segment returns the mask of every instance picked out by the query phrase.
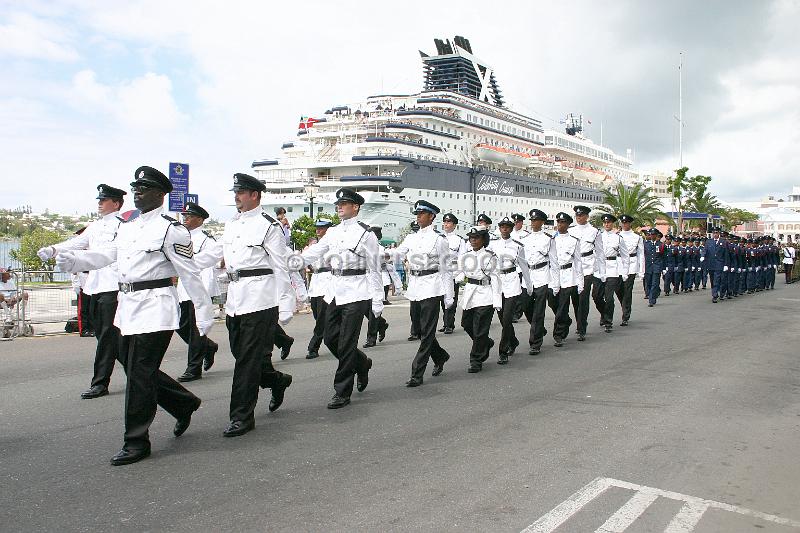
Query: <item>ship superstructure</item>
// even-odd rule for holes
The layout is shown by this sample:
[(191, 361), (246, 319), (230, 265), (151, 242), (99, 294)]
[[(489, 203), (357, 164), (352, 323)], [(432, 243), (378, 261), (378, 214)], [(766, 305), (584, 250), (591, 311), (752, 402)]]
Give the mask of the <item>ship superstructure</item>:
[(493, 69), (473, 54), (469, 41), (460, 36), (452, 40), (435, 40), (437, 55), (420, 54), (423, 62), (424, 91), (413, 95), (378, 94), (358, 103), (334, 106), (317, 117), (302, 117), (295, 140), (283, 144), (281, 158), (253, 161), (253, 171), (267, 184), (266, 207), (285, 206), (291, 219), (310, 214), (312, 195), (315, 214), (334, 212), (334, 192), (344, 185), (356, 189), (367, 199), (360, 216), (366, 223), (383, 226), (384, 240), (397, 240), (409, 229), (411, 205), (418, 199), (430, 200), (445, 212), (453, 212), (459, 219), (459, 230), (468, 228), (480, 212), (494, 218), (538, 208), (552, 215), (576, 204), (597, 204), (603, 199), (599, 189), (618, 177), (613, 174), (621, 169), (618, 156), (608, 159), (613, 153), (573, 134), (568, 137), (597, 151), (597, 157), (586, 151), (579, 156), (572, 145), (563, 146), (555, 132), (545, 131), (540, 120), (506, 109)]

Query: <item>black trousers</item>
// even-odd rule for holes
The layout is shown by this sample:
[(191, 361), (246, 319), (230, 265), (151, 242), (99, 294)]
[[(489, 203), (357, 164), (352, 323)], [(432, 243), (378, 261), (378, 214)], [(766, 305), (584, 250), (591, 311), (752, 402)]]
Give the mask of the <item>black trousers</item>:
[(500, 354), (509, 354), (520, 344), (515, 334), (514, 326), (513, 322), (516, 310), (516, 306), (519, 296), (506, 297), (504, 294), (502, 300), (502, 305), (501, 309), (497, 314), (501, 324), (502, 329), (499, 350)]
[(522, 286), (522, 293), (516, 297), (515, 305), (514, 309), (513, 318), (514, 321), (518, 321), (523, 315), (526, 307), (527, 300), (529, 296), (524, 283), (524, 279), (521, 271), (518, 275)]
[[(561, 288), (557, 295), (553, 296), (552, 291), (548, 291), (548, 297), (549, 305), (555, 316), (554, 325), (553, 337), (563, 339), (567, 338), (572, 321), (569, 315), (570, 302), (574, 302), (577, 296), (577, 287), (573, 287)], [(585, 286), (581, 295), (589, 290)], [(588, 305), (588, 297), (587, 299), (587, 307)]]
[(310, 341), (308, 347), (308, 352), (318, 352), (323, 340), (324, 335), (327, 309), (328, 305), (322, 296), (319, 296), (310, 298), (310, 303), (315, 323)]
[(613, 318), (615, 307), (614, 295), (617, 289), (621, 284), (621, 277), (608, 277), (605, 282), (602, 282), (599, 286), (597, 297), (595, 301), (601, 316), (601, 325), (613, 325)]
[(180, 315), (179, 328), (176, 330), (181, 339), (188, 345), (188, 352), (186, 373), (194, 375), (198, 375), (202, 374), (202, 364), (204, 355), (210, 350), (211, 341), (206, 337), (201, 335), (197, 327), (195, 309), (192, 301), (189, 300), (180, 302)]
[(441, 347), (436, 339), (436, 331), (441, 304), (442, 296), (436, 296), (415, 302), (418, 308), (419, 316), (420, 345), (412, 363), (412, 378), (423, 379), (428, 361), (432, 359), (435, 364), (443, 364), (449, 358), (449, 354)]
[(577, 292), (577, 286), (571, 293), (571, 299), (577, 324), (577, 333), (581, 334), (585, 334), (587, 329), (590, 296), (597, 302), (598, 292), (601, 288), (601, 282), (599, 278), (595, 278), (592, 274), (584, 275), (584, 285), (583, 290), (579, 295)]
[(528, 297), (525, 311), (525, 315), (530, 324), (530, 330), (529, 343), (531, 348), (540, 349), (542, 345), (544, 336), (548, 333), (544, 325), (545, 312), (547, 304), (547, 298), (549, 291), (547, 285), (543, 285), (537, 288), (534, 288), (533, 293)]
[(159, 368), (170, 342), (173, 333), (171, 330), (125, 336), (121, 337), (120, 348), (126, 366), (127, 380), (125, 403), (125, 422), (124, 447), (129, 450), (139, 450), (148, 449), (150, 445), (149, 428), (155, 416), (158, 405), (177, 419), (187, 416), (196, 408), (199, 398), (186, 389), (179, 383), (160, 370)]
[(280, 349), (289, 346), (293, 338), (288, 335), (279, 323), (276, 322), (276, 326), (273, 340), (274, 346)]
[(632, 305), (632, 293), (635, 281), (636, 273), (627, 277), (620, 283), (618, 285), (615, 292), (620, 303), (622, 314), (622, 320), (626, 321), (630, 320)]
[(338, 365), (334, 379), (334, 389), (339, 396), (350, 397), (352, 393), (356, 373), (366, 370), (367, 357), (358, 347), (358, 342), (363, 319), (371, 310), (371, 300), (363, 300), (340, 305), (334, 299), (329, 305), (327, 310), (324, 337), (324, 342), (333, 355), (338, 359)]
[(795, 265), (786, 263), (782, 266), (784, 266), (785, 279), (785, 283), (787, 284), (791, 283), (792, 272), (793, 268), (793, 266)]
[(370, 310), (367, 315), (368, 322), (367, 333), (367, 340), (369, 341), (376, 342), (379, 330), (382, 329), (388, 328), (388, 324), (386, 320), (383, 316), (377, 317), (374, 314), (371, 310), (371, 304), (370, 306)]
[(81, 288), (77, 298), (78, 304), (79, 332), (81, 333), (94, 331), (94, 325), (92, 320), (91, 305), (91, 296), (84, 293)]
[(472, 340), (473, 342), (470, 354), (470, 366), (479, 366), (488, 359), (490, 345), (489, 332), (493, 315), (493, 308), (490, 304), (489, 306), (482, 306), (462, 311), (461, 325)]
[(278, 306), (267, 309), (240, 315), (226, 317), (226, 324), (228, 331), (231, 350), (235, 363), (232, 385), (229, 413), (230, 420), (248, 423), (254, 418), (254, 412), (258, 399), (259, 387), (266, 388), (272, 387), (281, 381), (282, 373), (275, 370), (271, 362), (271, 353), (278, 324)]
[(459, 284), (454, 281), (454, 300), (452, 306), (449, 308), (445, 308), (443, 298), (441, 306), (443, 311), (443, 327), (449, 329), (455, 329), (455, 317), (457, 309), (458, 300), (459, 294)]
[(420, 308), (419, 301), (410, 301), (410, 320), (411, 324), (410, 329), (410, 335), (420, 337)]
[(124, 365), (124, 360), (120, 356), (120, 341), (121, 337), (120, 330), (113, 324), (117, 308), (118, 291), (111, 291), (91, 295), (90, 306), (97, 344), (94, 365), (94, 371), (91, 386), (109, 386), (115, 363), (117, 359)]

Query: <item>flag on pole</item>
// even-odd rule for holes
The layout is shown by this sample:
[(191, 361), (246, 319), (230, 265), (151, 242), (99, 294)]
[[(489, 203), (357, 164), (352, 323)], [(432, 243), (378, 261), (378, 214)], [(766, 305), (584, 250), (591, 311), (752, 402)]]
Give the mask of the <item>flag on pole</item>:
[(314, 123), (318, 122), (318, 120), (307, 116), (301, 116), (300, 121), (298, 128), (299, 129), (307, 129), (312, 127)]

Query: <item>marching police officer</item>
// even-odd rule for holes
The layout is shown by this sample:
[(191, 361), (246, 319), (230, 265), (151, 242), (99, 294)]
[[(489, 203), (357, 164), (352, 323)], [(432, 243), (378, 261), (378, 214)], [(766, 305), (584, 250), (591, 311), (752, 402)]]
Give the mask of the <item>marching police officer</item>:
[(627, 326), (630, 319), (632, 308), (632, 293), (636, 276), (644, 276), (644, 241), (641, 236), (632, 230), (633, 217), (623, 213), (619, 218), (622, 228), (619, 234), (625, 242), (626, 247), (628, 251), (629, 262), (627, 280), (623, 274), (623, 281), (619, 286), (616, 293), (619, 300), (622, 312), (622, 318), (620, 326)]
[(651, 228), (648, 232), (650, 239), (644, 243), (645, 275), (645, 293), (649, 301), (647, 306), (652, 307), (655, 305), (660, 294), (660, 281), (664, 266), (665, 246), (660, 240), (661, 232), (655, 228)]
[(498, 314), (502, 329), (499, 351), (499, 357), (498, 364), (507, 364), (509, 356), (513, 354), (520, 342), (516, 337), (513, 323), (517, 300), (522, 295), (523, 287), (523, 280), (526, 290), (530, 285), (530, 281), (527, 262), (525, 258), (524, 245), (510, 236), (515, 223), (506, 216), (497, 223), (500, 238), (490, 242), (489, 249), (496, 254), (499, 268), (499, 275), (503, 288), (502, 293), (503, 297), (501, 310)]
[[(324, 337), (327, 307), (324, 297), (328, 286), (331, 282), (332, 277), (330, 263), (326, 257), (322, 257), (309, 267), (312, 272), (308, 290), (312, 312), (315, 323), (308, 347), (307, 359), (313, 359), (319, 356), (318, 352)], [(315, 221), (315, 233), (318, 240), (322, 239), (332, 225), (332, 221), (324, 219)]]
[(573, 207), (575, 214), (575, 224), (569, 227), (569, 233), (580, 241), (581, 248), (580, 253), (584, 278), (583, 289), (582, 293), (572, 292), (572, 302), (576, 318), (578, 341), (584, 341), (588, 322), (589, 304), (590, 295), (596, 302), (602, 289), (601, 284), (606, 281), (605, 266), (605, 255), (602, 242), (602, 237), (598, 229), (588, 223), (590, 208), (580, 205)]
[[(517, 241), (521, 242), (522, 239), (531, 233), (523, 227), (525, 218), (522, 214), (516, 213), (510, 217), (514, 222), (514, 226), (511, 232), (511, 238)], [(518, 322), (524, 313), (529, 297), (527, 287), (523, 286), (522, 288), (522, 292), (516, 300), (513, 318), (514, 323)], [(522, 283), (523, 280), (521, 270), (518, 274)]]
[(177, 292), (172, 283), (172, 276), (181, 276), (186, 290), (194, 303), (199, 331), (205, 335), (212, 326), (211, 301), (197, 273), (197, 268), (193, 261), (193, 248), (189, 230), (162, 212), (164, 197), (173, 189), (169, 179), (154, 167), (142, 166), (135, 171), (135, 181), (131, 183), (135, 205), (141, 212), (141, 216), (120, 225), (110, 247), (101, 250), (65, 251), (58, 254), (56, 261), (63, 271), (73, 272), (98, 269), (117, 261), (120, 294), (114, 323), (121, 331), (120, 353), (125, 362), (127, 377), (125, 401), (125, 431), (123, 448), (110, 460), (113, 466), (135, 463), (150, 455), (149, 427), (155, 417), (157, 403), (178, 420), (173, 431), (176, 437), (182, 435), (190, 424), (192, 413), (199, 408), (201, 400), (159, 369), (173, 333), (179, 324)]
[[(107, 395), (111, 377), (116, 359), (123, 363), (119, 353), (120, 332), (113, 322), (117, 311), (118, 287), (119, 280), (116, 266), (112, 264), (89, 272), (82, 292), (89, 296), (89, 310), (94, 328), (97, 345), (95, 354), (94, 371), (89, 389), (80, 394), (82, 399), (92, 399)], [(124, 201), (125, 191), (105, 184), (99, 184), (97, 188), (98, 212), (101, 218), (93, 222), (80, 234), (67, 241), (40, 249), (37, 254), (45, 262), (64, 250), (84, 250), (97, 251), (113, 249), (115, 235), (122, 221), (118, 216)]]
[(562, 347), (568, 334), (572, 321), (569, 316), (570, 301), (575, 302), (575, 296), (588, 289), (584, 286), (584, 268), (581, 259), (581, 240), (569, 233), (569, 228), (573, 221), (572, 217), (566, 213), (560, 211), (556, 216), (557, 233), (553, 236), (553, 243), (555, 250), (555, 264), (551, 263), (551, 271), (549, 304), (555, 315), (553, 337), (555, 347)]
[(254, 412), (258, 399), (259, 387), (273, 389), (269, 410), (274, 411), (282, 404), (286, 388), (291, 385), (292, 376), (275, 370), (271, 361), (271, 352), (279, 322), (286, 324), (292, 319), (295, 303), (295, 294), (291, 286), (288, 268), (289, 249), (279, 222), (261, 208), (261, 195), (267, 189), (259, 179), (246, 174), (238, 173), (233, 176), (234, 201), (238, 212), (225, 226), (223, 244), (225, 265), (230, 282), (226, 302), (226, 322), (232, 354), (235, 360), (229, 414), (230, 421), (222, 435), (226, 437), (238, 437), (255, 428)]
[(342, 223), (331, 227), (321, 239), (301, 254), (307, 265), (323, 257), (330, 258), (332, 276), (325, 295), (325, 300), (328, 304), (324, 336), (324, 343), (339, 362), (334, 379), (334, 395), (327, 405), (328, 409), (338, 409), (350, 404), (354, 382), (357, 377), (357, 389), (360, 393), (367, 387), (372, 361), (358, 348), (358, 338), (364, 317), (371, 311), (379, 317), (383, 310), (383, 290), (381, 276), (381, 259), (377, 237), (370, 230), (370, 226), (358, 220), (358, 215), (365, 199), (353, 189), (343, 187), (337, 191), (335, 204)]
[(601, 311), (601, 324), (604, 328), (606, 333), (610, 333), (613, 328), (613, 318), (615, 305), (614, 297), (619, 288), (629, 278), (629, 253), (623, 237), (614, 231), (614, 225), (618, 220), (613, 214), (605, 213), (601, 218), (605, 229), (601, 233), (605, 256), (606, 280), (601, 286), (602, 292), (598, 291), (598, 299), (594, 302)]
[[(455, 229), (459, 219), (453, 213), (448, 213), (443, 216), (443, 234), (447, 240), (450, 253), (450, 263), (453, 270), (457, 269), (458, 263), (458, 258), (468, 250), (467, 241), (461, 236), (455, 233)], [(458, 284), (454, 282), (454, 302), (451, 307), (443, 309), (443, 327), (437, 331), (447, 334), (452, 334), (455, 327), (455, 319), (456, 309), (458, 304), (459, 290)], [(445, 305), (443, 300), (442, 305)]]
[[(382, 342), (385, 337), (388, 326), (386, 319), (382, 316), (377, 316), (370, 310), (367, 316), (368, 320), (367, 339), (363, 347), (367, 348), (376, 346), (378, 341)], [(382, 238), (382, 228), (377, 226), (373, 226), (369, 229), (375, 235), (379, 242), (378, 247), (378, 251), (380, 259), (381, 275), (381, 281), (383, 289), (383, 303), (386, 304), (388, 296), (388, 289), (391, 284), (391, 279), (388, 270), (386, 249), (379, 243)]]
[(454, 284), (450, 267), (450, 252), (447, 239), (432, 227), (433, 220), (440, 211), (438, 207), (424, 200), (418, 200), (413, 208), (420, 228), (418, 232), (407, 235), (397, 249), (397, 255), (406, 257), (410, 266), (408, 287), (405, 295), (418, 310), (420, 333), (420, 346), (413, 361), (411, 376), (406, 385), (410, 387), (416, 387), (422, 384), (426, 367), (429, 359), (433, 359), (434, 364), (433, 377), (442, 373), (443, 366), (450, 356), (439, 344), (435, 337), (439, 311), (443, 300), (445, 309), (452, 306), (454, 299)]
[(540, 353), (544, 337), (547, 333), (544, 324), (545, 312), (549, 287), (552, 279), (558, 278), (560, 274), (553, 235), (541, 229), (547, 220), (547, 215), (539, 209), (531, 209), (529, 215), (531, 222), (531, 231), (521, 239), (524, 247), (525, 260), (528, 266), (531, 286), (526, 304), (525, 315), (530, 324), (529, 345), (529, 355), (536, 355)]
[[(180, 382), (187, 382), (202, 378), (202, 370), (208, 370), (213, 365), (215, 354), (218, 350), (218, 345), (206, 336), (201, 336), (197, 328), (194, 306), (180, 279), (177, 287), (180, 304), (181, 317), (177, 333), (188, 346), (187, 366), (185, 372), (176, 379)], [(214, 267), (222, 261), (223, 253), (222, 247), (211, 234), (202, 229), (203, 222), (209, 217), (209, 213), (203, 208), (195, 203), (189, 202), (185, 206), (181, 214), (183, 218), (183, 225), (189, 230), (192, 240), (194, 253), (193, 260), (200, 270), (200, 276), (209, 295), (214, 296), (213, 292), (218, 292)]]

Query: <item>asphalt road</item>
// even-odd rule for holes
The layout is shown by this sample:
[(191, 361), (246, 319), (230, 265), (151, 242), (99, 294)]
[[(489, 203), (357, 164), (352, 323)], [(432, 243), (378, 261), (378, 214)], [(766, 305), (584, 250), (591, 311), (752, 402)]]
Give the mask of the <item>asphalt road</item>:
[[(554, 348), (548, 336), (542, 354), (533, 358), (521, 349), (504, 368), (495, 364), (496, 351), (480, 374), (467, 374), (468, 338), (461, 330), (439, 339), (453, 356), (438, 379), (427, 375), (422, 388), (404, 388), (417, 343), (408, 342), (408, 305), (399, 299), (385, 311), (390, 324), (387, 340), (367, 353), (375, 360), (368, 389), (343, 410), (326, 410), (336, 362), (325, 349), (318, 360), (303, 359), (312, 317), (298, 315), (286, 329), (298, 339), (289, 359), (275, 365), (295, 376), (283, 406), (275, 414), (267, 411), (269, 391), (262, 391), (254, 431), (240, 438), (224, 439), (233, 363), (222, 323), (210, 335), (222, 345), (213, 369), (189, 387), (204, 400), (186, 435), (172, 437), (173, 418), (160, 411), (151, 429), (153, 455), (143, 463), (111, 468), (108, 460), (121, 447), (124, 374), (116, 369), (109, 396), (94, 400), (79, 399), (91, 376), (94, 341), (73, 336), (21, 339), (0, 344), (0, 528), (4, 531), (520, 531), (544, 517), (531, 531), (588, 531), (664, 531), (671, 522), (681, 527), (670, 531), (800, 531), (800, 363), (797, 342), (800, 289), (778, 283), (777, 290), (715, 304), (710, 303), (710, 291), (664, 298), (651, 310), (637, 294), (630, 327), (602, 333), (592, 308), (587, 342), (578, 343), (572, 333), (563, 348)], [(185, 346), (176, 335), (161, 368), (176, 377), (185, 366)], [(527, 323), (519, 323), (516, 331), (525, 346)], [(691, 514), (700, 507), (699, 523)]]

